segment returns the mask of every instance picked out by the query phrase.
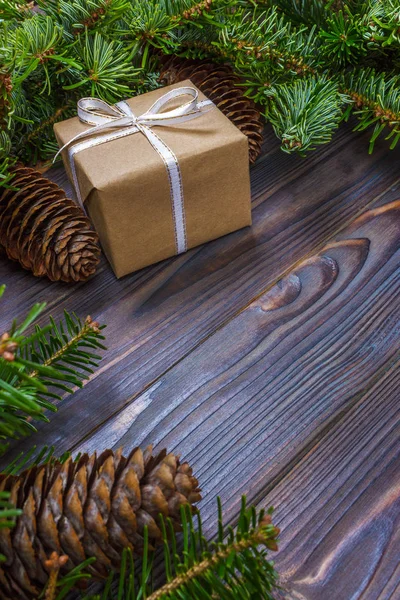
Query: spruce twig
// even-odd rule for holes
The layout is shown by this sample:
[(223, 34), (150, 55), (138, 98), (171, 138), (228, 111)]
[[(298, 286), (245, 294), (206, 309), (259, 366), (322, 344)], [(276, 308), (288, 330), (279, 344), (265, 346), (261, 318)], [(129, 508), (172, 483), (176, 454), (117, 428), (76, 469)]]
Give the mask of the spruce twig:
[(233, 542), (218, 550), (213, 554), (190, 568), (185, 572), (176, 576), (173, 580), (165, 584), (149, 596), (147, 600), (160, 600), (164, 597), (169, 596), (181, 588), (185, 587), (192, 581), (204, 576), (208, 572), (216, 569), (220, 564), (225, 562), (232, 554), (240, 554), (247, 550), (263, 544), (271, 549), (277, 550), (275, 539), (278, 532), (278, 528), (272, 528), (268, 533), (266, 529), (272, 522), (270, 515), (265, 515), (255, 530), (250, 532), (248, 537)]
[[(244, 496), (236, 530), (223, 526), (221, 502), (218, 498), (218, 539), (209, 543), (203, 536), (201, 513), (197, 513), (197, 525), (195, 526), (191, 513), (187, 506), (181, 506), (182, 532), (182, 539), (178, 538), (170, 519), (159, 517), (163, 535), (164, 554), (161, 562), (155, 560), (154, 551), (150, 551), (148, 545), (140, 569), (130, 549), (123, 550), (120, 574), (111, 573), (101, 593), (101, 600), (113, 600), (113, 589), (118, 590), (118, 600), (213, 600), (217, 599), (232, 600), (272, 600), (274, 591), (277, 586), (277, 574), (267, 556), (268, 551), (276, 551), (279, 529), (272, 524), (271, 511), (258, 511), (253, 507), (247, 507)], [(167, 581), (161, 585), (155, 584), (152, 574), (155, 569), (163, 572)], [(64, 585), (61, 579), (58, 583), (59, 594), (55, 600), (62, 600), (66, 591), (71, 589), (70, 582)], [(99, 595), (83, 594), (81, 600), (98, 600)], [(81, 570), (81, 575), (86, 574)]]
[[(0, 12), (2, 16), (0, 69), (1, 77), (0, 117), (8, 132), (0, 131), (0, 185), (10, 185), (9, 168), (16, 156), (25, 161), (45, 160), (55, 153), (51, 125), (64, 106), (74, 106), (78, 96), (97, 95), (111, 102), (157, 87), (155, 52), (180, 55), (190, 58), (212, 58), (230, 62), (242, 77), (246, 92), (265, 107), (267, 120), (283, 106), (288, 89), (280, 86), (300, 80), (327, 78), (338, 91), (330, 104), (331, 109), (339, 105), (346, 116), (352, 111), (360, 121), (359, 128), (373, 127), (370, 150), (377, 136), (386, 128), (373, 119), (371, 112), (381, 111), (389, 131), (390, 148), (398, 144), (397, 109), (393, 104), (395, 92), (376, 95), (360, 90), (367, 83), (380, 89), (379, 76), (387, 81), (398, 75), (400, 63), (399, 9), (395, 0), (369, 0), (351, 3), (315, 0), (173, 0), (38, 0), (42, 14), (36, 14), (29, 3), (0, 0)], [(320, 96), (320, 104), (314, 96), (312, 122), (306, 124), (304, 136), (298, 144), (289, 145), (282, 139), (284, 151), (303, 153), (329, 140), (323, 133), (327, 111), (326, 97)], [(284, 112), (278, 117), (283, 133), (291, 127), (291, 118), (285, 119)], [(342, 101), (345, 91), (353, 106), (345, 106)], [(338, 121), (328, 120), (328, 131), (338, 126)], [(271, 101), (270, 87), (274, 88), (276, 102)], [(314, 139), (307, 139), (311, 131)], [(354, 83), (349, 84), (350, 73)]]
[[(9, 331), (0, 336), (0, 398), (2, 405), (0, 412), (0, 439), (12, 438), (17, 439), (35, 430), (32, 420), (48, 420), (44, 413), (45, 408), (55, 412), (54, 400), (61, 400), (62, 396), (55, 390), (71, 393), (76, 386), (81, 387), (83, 382), (100, 360), (100, 356), (93, 351), (105, 349), (101, 342), (104, 338), (100, 331), (104, 328), (88, 317), (83, 324), (76, 316), (65, 312), (64, 321), (57, 325), (52, 318), (48, 327), (42, 328), (37, 325), (34, 333), (27, 336), (25, 332), (45, 308), (45, 303), (34, 305), (21, 325), (14, 322)], [(0, 289), (0, 298), (5, 289), (3, 285)], [(6, 449), (7, 445), (1, 445), (2, 452)]]

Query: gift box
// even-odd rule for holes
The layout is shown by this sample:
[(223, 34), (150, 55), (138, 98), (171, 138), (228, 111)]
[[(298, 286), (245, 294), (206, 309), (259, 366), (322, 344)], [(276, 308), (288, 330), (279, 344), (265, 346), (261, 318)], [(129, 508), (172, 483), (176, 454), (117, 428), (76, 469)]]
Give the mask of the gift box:
[(159, 89), (112, 106), (95, 99), (83, 99), (78, 108), (78, 116), (56, 124), (54, 128), (67, 172), (74, 185), (77, 196), (89, 215), (98, 233), (105, 253), (117, 277), (120, 277), (251, 224), (249, 165), (247, 139), (189, 80), (163, 89)]

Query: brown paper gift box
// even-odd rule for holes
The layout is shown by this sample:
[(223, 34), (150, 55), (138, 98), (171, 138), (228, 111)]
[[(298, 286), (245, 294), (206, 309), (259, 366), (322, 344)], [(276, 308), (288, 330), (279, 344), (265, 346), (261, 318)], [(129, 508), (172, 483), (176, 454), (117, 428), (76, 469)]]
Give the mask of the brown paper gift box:
[[(168, 175), (163, 161), (144, 135), (139, 132), (82, 151), (75, 155), (76, 170), (83, 201), (98, 233), (105, 253), (117, 277), (121, 277), (129, 273), (172, 256), (176, 254), (174, 227)], [(216, 107), (196, 119), (171, 126), (155, 126), (154, 130), (176, 155), (181, 169), (188, 248), (197, 246), (251, 224), (249, 167), (247, 138)], [(188, 80), (127, 100), (135, 115), (143, 114), (160, 97), (170, 89), (185, 86), (196, 87)], [(75, 135), (89, 128), (76, 117), (56, 124), (54, 129), (60, 147), (70, 141)], [(68, 150), (63, 153), (64, 164), (71, 180), (71, 171), (68, 162)], [(206, 97), (199, 91), (199, 100)]]

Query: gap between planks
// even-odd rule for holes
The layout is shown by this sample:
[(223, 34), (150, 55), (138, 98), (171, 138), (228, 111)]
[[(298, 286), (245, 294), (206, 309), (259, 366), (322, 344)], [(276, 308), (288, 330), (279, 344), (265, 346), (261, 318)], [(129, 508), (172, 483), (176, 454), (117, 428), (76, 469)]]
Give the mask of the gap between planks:
[[(275, 557), (284, 590), (281, 596), (287, 600), (346, 600), (352, 598), (362, 600), (394, 600), (400, 597), (400, 576), (398, 558), (400, 547), (398, 532), (400, 496), (400, 447), (398, 433), (400, 424), (397, 399), (400, 381), (400, 363), (398, 358), (382, 369), (372, 385), (353, 403), (350, 410), (303, 456), (294, 469), (258, 502), (259, 506), (276, 506), (275, 521), (282, 529), (280, 549)], [(348, 561), (353, 561), (354, 567), (349, 569)]]
[[(160, 389), (153, 389), (148, 410), (144, 408), (138, 422), (104, 429), (104, 436), (109, 446), (132, 442), (143, 443), (157, 431), (154, 441), (180, 448), (196, 462), (208, 494), (205, 513), (218, 484), (226, 495), (239, 485), (239, 489), (265, 490), (271, 480), (282, 471), (282, 462), (291, 463), (316, 435), (327, 422), (343, 414), (345, 403), (353, 403), (355, 390), (364, 391), (366, 380), (373, 381), (389, 364), (398, 349), (399, 327), (392, 328), (396, 313), (389, 307), (399, 290), (395, 254), (400, 234), (398, 223), (399, 201), (371, 210), (334, 243), (328, 244), (325, 252), (302, 265), (297, 276), (302, 283), (304, 295), (296, 294), (293, 278), (288, 277), (285, 285), (255, 304), (252, 312), (240, 316), (214, 344), (205, 348), (199, 347), (195, 357), (166, 377)], [(219, 369), (208, 371), (214, 362), (215, 351), (234, 334), (241, 336), (245, 330), (249, 332), (231, 357), (227, 345)], [(164, 401), (181, 389), (181, 395), (171, 407)], [(207, 459), (210, 443), (216, 446), (212, 463)], [(244, 463), (250, 451), (253, 458), (252, 469)], [(331, 273), (332, 259), (338, 263)], [(91, 443), (96, 448), (98, 441), (95, 436)], [(270, 436), (274, 431), (275, 437), (271, 446)], [(355, 303), (348, 305), (354, 295)], [(276, 329), (276, 338), (270, 336)]]
[[(286, 479), (299, 463), (318, 445), (324, 441), (331, 431), (345, 421), (354, 408), (361, 403), (363, 399), (375, 385), (379, 384), (380, 380), (396, 365), (400, 366), (400, 349), (395, 355), (387, 360), (370, 379), (367, 386), (356, 393), (357, 394), (335, 413), (321, 427), (314, 430), (312, 435), (299, 450), (297, 454), (271, 480), (267, 486), (261, 490), (259, 494), (254, 496), (254, 504), (259, 505), (262, 503), (262, 499), (267, 496)], [(229, 524), (232, 524), (232, 520)]]
[[(363, 136), (359, 136), (346, 144), (335, 142), (321, 149), (304, 162), (289, 160), (279, 151), (270, 155), (266, 167), (257, 171), (257, 178), (263, 174), (265, 182), (264, 192), (258, 194), (254, 234), (243, 233), (208, 245), (179, 258), (115, 285), (109, 272), (87, 288), (78, 287), (65, 295), (65, 287), (55, 285), (58, 307), (68, 296), (85, 305), (86, 289), (92, 301), (100, 305), (100, 314), (111, 315), (117, 298), (119, 310), (113, 324), (115, 331), (110, 332), (111, 349), (103, 366), (85, 386), (85, 395), (91, 399), (82, 406), (83, 431), (69, 436), (63, 425), (64, 407), (53, 421), (54, 427), (46, 441), (51, 444), (60, 444), (64, 449), (73, 447), (110, 419), (110, 410), (116, 416), (141, 393), (186, 358), (220, 329), (220, 319), (226, 324), (259, 293), (265, 291), (266, 268), (279, 278), (293, 266), (293, 253), (302, 260), (331, 238), (331, 231), (337, 231), (373, 203), (396, 177), (396, 159), (382, 145), (373, 157), (364, 157)], [(137, 373), (127, 377), (117, 386), (111, 382), (105, 389), (115, 393), (116, 408), (100, 389), (107, 375), (116, 381), (116, 368), (111, 367), (119, 362), (119, 372), (131, 368)], [(134, 317), (139, 325), (137, 336), (132, 338), (130, 332), (119, 338), (124, 301), (131, 307), (132, 317), (130, 324), (134, 328)], [(233, 263), (241, 270), (240, 288), (236, 282), (232, 261), (227, 262), (227, 252), (233, 253)], [(176, 301), (187, 302), (190, 310), (195, 310), (194, 324), (190, 322), (189, 312), (179, 308)], [(68, 401), (72, 411), (79, 411), (82, 393)], [(35, 291), (48, 289), (42, 280), (30, 289)], [(88, 408), (96, 403), (96, 427)], [(26, 276), (16, 279), (22, 291), (28, 280)], [(283, 230), (271, 211), (274, 207), (284, 224)], [(20, 305), (29, 302), (29, 296), (22, 294)], [(228, 307), (223, 303), (226, 292), (231, 296)], [(108, 304), (98, 300), (104, 290)], [(156, 314), (166, 315), (167, 320), (161, 321)], [(321, 192), (313, 193), (321, 181)], [(251, 268), (250, 276), (246, 274), (247, 262)], [(110, 289), (116, 289), (117, 293), (110, 296)], [(211, 270), (204, 268), (211, 261)], [(199, 289), (201, 302), (196, 300)], [(207, 291), (214, 285), (212, 295)], [(184, 286), (184, 277), (190, 278)], [(101, 317), (96, 308), (95, 317)], [(128, 385), (134, 388), (129, 394)], [(114, 346), (118, 336), (119, 346)]]
[(388, 195), (400, 196), (400, 191), (391, 192), (400, 182), (400, 178), (398, 178), (383, 191), (366, 204), (351, 218), (343, 222), (332, 234), (278, 275), (261, 291), (229, 317), (218, 325), (198, 342), (188, 351), (153, 379), (148, 382), (141, 390), (128, 397), (124, 405), (109, 416), (81, 438), (81, 439), (71, 446), (71, 452), (73, 452), (105, 426), (108, 422), (116, 417), (125, 410), (128, 405), (152, 387), (192, 353), (206, 342), (235, 318), (248, 309), (251, 304), (263, 296), (305, 261), (322, 251), (326, 245), (348, 227), (363, 214), (367, 211), (376, 206), (380, 206), (382, 200)]

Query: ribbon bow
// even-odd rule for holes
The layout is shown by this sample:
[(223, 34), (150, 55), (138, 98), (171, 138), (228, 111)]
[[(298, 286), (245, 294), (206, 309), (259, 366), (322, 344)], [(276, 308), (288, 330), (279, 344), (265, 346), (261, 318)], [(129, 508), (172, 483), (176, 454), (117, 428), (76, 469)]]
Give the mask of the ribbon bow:
[[(191, 87), (180, 87), (171, 90), (158, 99), (146, 112), (139, 116), (134, 114), (128, 104), (123, 100), (112, 106), (105, 101), (95, 98), (83, 98), (78, 101), (78, 117), (82, 122), (94, 126), (74, 136), (56, 154), (54, 161), (62, 151), (68, 147), (68, 156), (77, 198), (83, 207), (83, 203), (76, 171), (74, 156), (80, 151), (129, 135), (139, 132), (145, 135), (152, 146), (159, 154), (164, 162), (169, 179), (172, 208), (175, 231), (176, 252), (179, 254), (187, 250), (187, 246), (182, 181), (179, 165), (176, 155), (158, 136), (152, 129), (153, 126), (170, 126), (196, 118), (214, 108), (214, 104), (209, 100), (198, 101), (198, 91)], [(190, 100), (182, 103), (178, 107), (162, 112), (163, 108), (171, 101), (184, 96), (191, 96)], [(89, 138), (84, 141), (76, 143), (83, 138)]]

